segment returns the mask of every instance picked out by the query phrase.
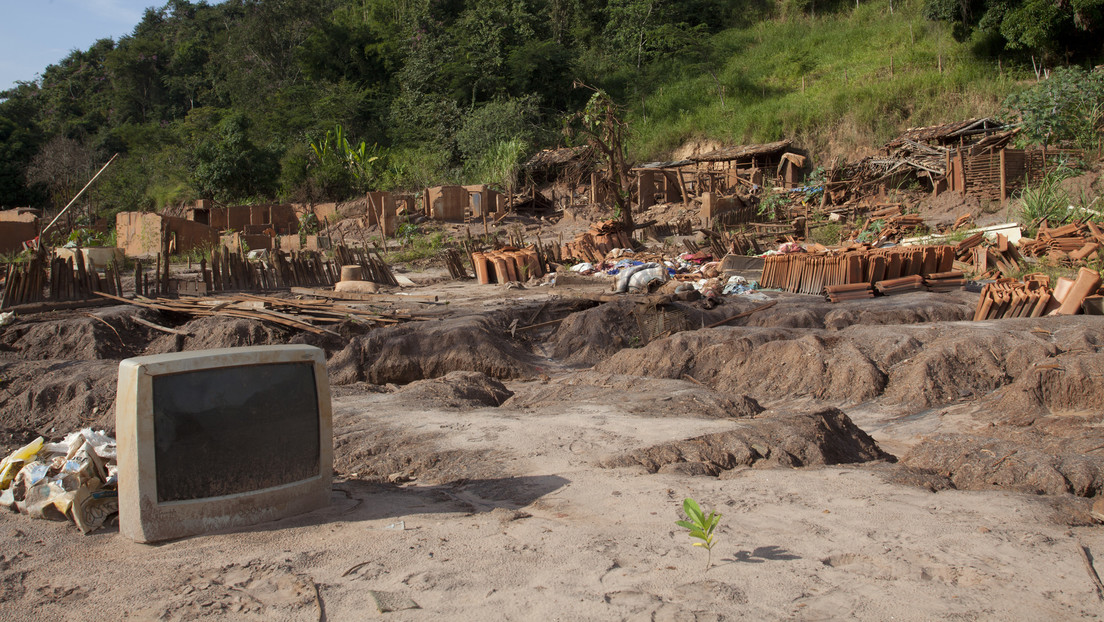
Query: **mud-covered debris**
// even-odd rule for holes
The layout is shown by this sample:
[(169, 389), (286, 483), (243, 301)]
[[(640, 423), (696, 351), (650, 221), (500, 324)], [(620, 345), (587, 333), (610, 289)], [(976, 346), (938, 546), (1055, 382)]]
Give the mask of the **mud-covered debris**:
[[(517, 387), (513, 396), (503, 405), (512, 409), (576, 408), (583, 406), (612, 406), (627, 414), (644, 417), (687, 417), (717, 419), (736, 419), (756, 416), (765, 409), (755, 400), (747, 395), (721, 393), (688, 379), (642, 378), (638, 376), (601, 374), (584, 370), (546, 383), (532, 383)], [(634, 395), (632, 400), (624, 399), (627, 394)]]
[(1060, 495), (1069, 494), (1084, 497), (1097, 496), (1104, 488), (1104, 465), (1098, 460), (1080, 453), (1056, 453), (1043, 450), (1021, 442), (968, 435), (942, 434), (924, 439), (902, 457), (902, 464), (912, 468), (926, 470), (950, 479), (956, 488), (973, 490), (1000, 489), (1036, 494)]
[(498, 407), (513, 394), (499, 381), (480, 372), (453, 371), (442, 377), (414, 382), (400, 389), (399, 393), (405, 405), (426, 404), (434, 408), (465, 410), (483, 407)]
[(718, 475), (742, 467), (797, 467), (868, 462), (876, 460), (894, 460), (893, 456), (881, 450), (870, 436), (861, 430), (841, 410), (831, 408), (812, 412), (763, 418), (736, 423), (735, 429), (662, 444), (630, 452), (602, 461), (601, 466), (608, 467), (643, 466), (650, 472), (676, 472), (691, 475)]

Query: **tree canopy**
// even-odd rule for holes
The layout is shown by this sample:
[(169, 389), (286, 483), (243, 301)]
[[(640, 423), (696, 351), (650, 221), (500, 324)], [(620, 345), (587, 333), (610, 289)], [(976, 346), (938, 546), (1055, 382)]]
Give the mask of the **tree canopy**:
[[(94, 166), (118, 152), (121, 156), (91, 191), (100, 211), (151, 209), (201, 196), (229, 202), (256, 199), (343, 199), (369, 183), (379, 188), (494, 177), (530, 152), (562, 140), (563, 121), (585, 108), (593, 92), (572, 87), (575, 81), (592, 85), (629, 108), (664, 87), (658, 77), (688, 71), (707, 72), (725, 97), (717, 72), (740, 47), (715, 44), (725, 29), (748, 26), (761, 18), (850, 10), (850, 2), (798, 0), (466, 0), (229, 0), (213, 6), (202, 0), (173, 0), (148, 10), (130, 35), (97, 41), (86, 50), (75, 50), (44, 70), (39, 79), (0, 93), (0, 206), (57, 203), (64, 191), (33, 174), (35, 157), (59, 153), (58, 145), (79, 146)], [(1100, 57), (1101, 0), (1054, 4), (1025, 0), (926, 0), (930, 18), (952, 22), (963, 37), (995, 36), (1005, 51), (1084, 60)], [(339, 126), (351, 145), (372, 146), (372, 172), (353, 174), (348, 167), (324, 161), (310, 146)], [(810, 71), (805, 62), (794, 71)]]

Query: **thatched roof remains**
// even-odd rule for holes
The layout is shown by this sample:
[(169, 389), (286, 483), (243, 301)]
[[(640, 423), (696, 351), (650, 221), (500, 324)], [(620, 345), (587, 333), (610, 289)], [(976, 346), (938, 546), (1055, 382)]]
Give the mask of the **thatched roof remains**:
[(765, 144), (735, 146), (722, 148), (699, 155), (690, 156), (690, 160), (698, 162), (716, 162), (742, 160), (779, 155), (791, 146), (792, 140), (787, 139)]
[(585, 145), (576, 147), (567, 147), (555, 149), (545, 149), (535, 154), (525, 163), (524, 168), (531, 171), (544, 172), (556, 167), (589, 163), (594, 159), (594, 153), (591, 147)]

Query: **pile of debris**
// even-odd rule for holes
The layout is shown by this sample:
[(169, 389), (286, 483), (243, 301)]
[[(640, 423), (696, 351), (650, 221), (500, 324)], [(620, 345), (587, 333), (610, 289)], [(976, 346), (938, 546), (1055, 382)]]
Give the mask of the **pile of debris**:
[(571, 258), (597, 264), (612, 250), (616, 248), (632, 248), (632, 241), (622, 222), (618, 220), (608, 220), (595, 223), (586, 232), (579, 234), (573, 242), (564, 243), (560, 251), (560, 259), (565, 260)]
[(1101, 277), (1096, 271), (1081, 267), (1076, 279), (1059, 278), (1053, 290), (1049, 287), (1050, 281), (1048, 276), (1043, 274), (1026, 275), (1022, 281), (1003, 279), (984, 285), (974, 316), (975, 321), (994, 319), (1029, 317), (1040, 317), (1044, 315), (1073, 315), (1081, 312), (1086, 301), (1092, 297), (1100, 297), (1097, 293), (1101, 284)]
[[(283, 327), (318, 334), (340, 335), (325, 326), (348, 321), (372, 327), (423, 319), (431, 317), (406, 313), (389, 313), (337, 304), (325, 301), (313, 301), (254, 295), (244, 293), (214, 297), (188, 297), (176, 299), (139, 297), (128, 299), (102, 293), (98, 295), (121, 302), (161, 312), (197, 317), (222, 316), (256, 320)], [(191, 336), (183, 331), (143, 320), (144, 325), (159, 331), (184, 336)]]
[(1015, 244), (1011, 243), (1008, 237), (1000, 233), (995, 234), (994, 240), (990, 241), (985, 236), (984, 232), (978, 231), (964, 239), (955, 246), (955, 256), (956, 260), (970, 266), (973, 272), (983, 279), (988, 278), (998, 278), (1009, 275), (1017, 271), (1023, 260)]
[(1104, 244), (1104, 232), (1092, 221), (1072, 223), (1055, 228), (1049, 228), (1045, 219), (1040, 225), (1035, 238), (1023, 238), (1020, 242), (1020, 249), (1023, 254), (1032, 257), (1046, 257), (1054, 261), (1080, 262), (1101, 249)]
[(42, 437), (17, 450), (0, 462), (0, 506), (38, 518), (54, 520), (71, 520), (85, 534), (102, 527), (106, 521), (118, 512), (116, 444), (114, 439), (89, 428), (69, 434), (61, 443), (45, 443)]

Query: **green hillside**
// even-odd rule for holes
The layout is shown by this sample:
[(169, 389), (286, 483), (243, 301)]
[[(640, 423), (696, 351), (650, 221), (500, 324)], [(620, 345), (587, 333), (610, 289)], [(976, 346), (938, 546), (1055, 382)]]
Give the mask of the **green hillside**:
[(820, 3), (809, 0), (548, 0), (228, 0), (219, 5), (175, 0), (149, 10), (131, 35), (76, 51), (43, 70), (41, 79), (0, 94), (0, 205), (60, 205), (114, 152), (121, 155), (88, 196), (93, 210), (107, 216), (118, 210), (154, 209), (201, 197), (224, 201), (345, 199), (369, 189), (416, 188), (440, 182), (502, 182), (530, 152), (573, 140), (566, 127), (592, 94), (584, 85), (607, 91), (629, 121), (628, 152), (635, 161), (665, 157), (689, 139), (712, 139), (729, 144), (793, 138), (822, 160), (875, 147), (903, 128), (996, 113), (1006, 96), (1036, 82), (1032, 66), (1089, 65), (1104, 57), (1096, 28), (1104, 21), (1094, 0), (1037, 15), (1030, 1), (954, 2), (927, 0)]
[(711, 38), (712, 59), (663, 71), (676, 79), (657, 80), (657, 86), (633, 107), (632, 122), (637, 131), (633, 151), (641, 156), (667, 151), (692, 138), (711, 138), (730, 143), (765, 142), (791, 137), (821, 157), (847, 155), (857, 149), (878, 146), (905, 128), (997, 114), (1005, 96), (1027, 85), (1034, 76), (1030, 69), (1005, 60), (978, 57), (969, 46), (955, 41), (948, 25), (922, 18), (917, 2), (889, 12), (889, 2), (873, 2), (847, 12), (788, 20), (766, 20), (745, 28), (725, 30)]

